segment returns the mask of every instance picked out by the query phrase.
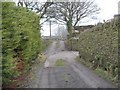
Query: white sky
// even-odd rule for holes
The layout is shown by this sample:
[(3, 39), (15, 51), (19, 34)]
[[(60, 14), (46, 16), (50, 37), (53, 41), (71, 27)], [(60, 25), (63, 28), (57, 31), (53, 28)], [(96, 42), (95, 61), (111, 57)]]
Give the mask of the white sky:
[[(99, 7), (101, 8), (100, 14), (97, 15), (98, 20), (97, 18), (97, 20), (92, 20), (90, 19), (80, 25), (94, 24), (99, 23), (97, 22), (102, 22), (103, 20), (107, 20), (112, 19), (115, 14), (118, 14), (118, 1), (120, 1), (120, 0), (94, 0), (95, 2), (98, 6)], [(49, 26), (47, 25), (45, 25), (43, 26), (44, 32), (42, 32), (42, 35), (49, 35)], [(59, 25), (52, 25), (52, 32), (54, 32), (54, 29), (55, 31), (58, 26)], [(43, 2), (47, 0), (35, 0), (36, 1), (40, 1)], [(34, 0), (28, 0), (29, 1), (34, 1)], [(15, 1), (19, 1), (17, 0), (12, 0)]]
[(95, 0), (95, 1), (97, 4), (101, 9), (101, 13), (99, 14), (99, 18), (102, 20), (103, 19), (107, 20), (113, 18), (114, 15), (117, 14), (118, 14), (118, 1), (120, 1), (120, 0)]

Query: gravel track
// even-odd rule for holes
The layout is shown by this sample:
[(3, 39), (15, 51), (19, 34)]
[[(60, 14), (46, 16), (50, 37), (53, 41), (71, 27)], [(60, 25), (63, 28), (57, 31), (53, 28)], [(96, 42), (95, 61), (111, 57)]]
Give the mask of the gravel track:
[[(65, 50), (64, 41), (61, 41), (59, 42), (60, 46), (59, 48), (56, 48), (56, 42), (55, 40), (47, 50), (45, 53), (45, 54), (47, 57), (47, 59), (43, 66), (36, 69), (36, 74), (35, 72), (36, 79), (30, 81), (26, 87), (27, 88), (115, 88), (115, 86), (111, 83), (103, 79), (98, 76), (91, 70), (86, 67), (80, 63), (79, 63), (76, 61), (75, 60), (76, 56), (78, 56), (78, 52), (70, 51)], [(56, 66), (55, 63), (57, 59), (61, 59), (65, 61), (65, 65), (63, 66)]]

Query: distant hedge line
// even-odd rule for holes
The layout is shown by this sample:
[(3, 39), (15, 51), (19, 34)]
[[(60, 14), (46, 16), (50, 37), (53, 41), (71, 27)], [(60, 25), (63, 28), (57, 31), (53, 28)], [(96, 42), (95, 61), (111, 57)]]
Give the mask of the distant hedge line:
[(92, 64), (92, 67), (93, 69), (100, 68), (105, 71), (106, 71), (112, 76), (112, 80), (116, 82), (117, 84), (118, 82), (118, 72), (119, 68), (118, 61), (118, 28), (120, 28), (120, 19), (118, 20), (112, 20), (111, 22), (107, 22), (103, 24), (100, 24), (95, 27), (94, 27), (92, 31), (87, 31), (83, 33), (80, 34), (79, 45), (80, 57), (81, 57), (85, 60), (86, 64), (87, 62)]
[(3, 54), (2, 63), (2, 67), (3, 73), (2, 71), (3, 84), (6, 84), (12, 81), (12, 79), (16, 78), (21, 75), (22, 75), (22, 73), (29, 70), (29, 66), (35, 61), (35, 59), (40, 51), (41, 51), (41, 42), (39, 20), (40, 20), (39, 15), (36, 14), (36, 13), (26, 9), (27, 8), (21, 7), (19, 7), (15, 6), (15, 3), (9, 2), (3, 2), (2, 5), (2, 56)]

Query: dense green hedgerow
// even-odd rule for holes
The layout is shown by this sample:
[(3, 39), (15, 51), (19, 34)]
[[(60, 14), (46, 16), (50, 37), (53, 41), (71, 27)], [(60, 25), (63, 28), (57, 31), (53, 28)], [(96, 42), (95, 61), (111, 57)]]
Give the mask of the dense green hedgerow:
[(118, 74), (119, 71), (117, 70), (120, 70), (119, 68), (118, 57), (118, 31), (120, 27), (120, 19), (117, 20), (113, 19), (112, 21), (104, 23), (105, 24), (99, 24), (95, 26), (95, 27), (90, 30), (83, 32), (81, 32), (79, 36), (79, 40), (76, 40), (72, 39), (72, 44), (69, 39), (68, 41), (67, 39), (66, 45), (68, 49), (71, 49), (71, 45), (72, 46), (72, 50), (78, 50), (80, 53), (80, 57), (82, 57), (82, 59), (81, 59), (84, 63), (88, 63), (92, 68), (97, 70), (100, 69), (108, 73), (112, 81), (118, 84), (119, 83)]
[(80, 40), (77, 39), (69, 39), (65, 41), (65, 45), (66, 49), (76, 51), (78, 51), (79, 45), (78, 41)]
[(22, 72), (29, 69), (29, 67), (35, 59), (37, 55), (41, 50), (41, 40), (40, 36), (39, 21), (40, 20), (39, 15), (36, 14), (36, 13), (26, 9), (27, 8), (21, 7), (19, 7), (15, 6), (15, 3), (9, 2), (3, 2), (2, 5), (2, 52), (3, 56), (2, 61), (2, 66), (3, 74), (2, 72), (3, 80), (3, 84), (5, 84), (9, 82), (14, 78), (19, 76), (21, 72)]
[(119, 82), (117, 81), (118, 79), (118, 69), (119, 71), (118, 66), (118, 33), (119, 23), (118, 23), (120, 20), (112, 20), (114, 21), (103, 23), (105, 24), (98, 25), (93, 28), (93, 30), (87, 31), (83, 33), (80, 34), (79, 41), (79, 48), (80, 54), (83, 59), (87, 63), (91, 63), (94, 70), (95, 69), (100, 68), (105, 71), (109, 73), (109, 75), (113, 76), (112, 77), (112, 80), (116, 81), (114, 82)]

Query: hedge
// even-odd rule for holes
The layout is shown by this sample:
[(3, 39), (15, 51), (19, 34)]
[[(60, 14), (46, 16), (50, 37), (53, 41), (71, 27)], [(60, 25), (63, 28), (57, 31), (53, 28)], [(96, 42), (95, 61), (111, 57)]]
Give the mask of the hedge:
[(119, 80), (120, 80), (119, 74), (120, 72), (120, 63), (118, 55), (119, 52), (118, 47), (118, 35), (118, 31), (120, 28), (120, 20), (119, 17), (117, 21), (117, 19), (113, 19), (112, 21), (103, 23), (104, 24), (99, 24), (95, 26), (95, 27), (90, 30), (83, 32), (81, 31), (80, 35), (79, 36), (79, 40), (72, 39), (72, 45), (70, 40), (67, 40), (65, 44), (68, 49), (71, 50), (71, 45), (72, 47), (72, 50), (76, 50), (79, 51), (81, 60), (86, 64), (91, 65), (90, 68), (91, 66), (94, 70), (96, 69), (100, 69), (108, 73), (109, 74), (112, 81), (117, 84), (120, 84)]
[(34, 62), (37, 55), (41, 50), (41, 41), (39, 23), (40, 17), (36, 13), (29, 10), (23, 7), (19, 7), (15, 6), (15, 3), (11, 2), (2, 2), (2, 57), (2, 72), (3, 84), (6, 84), (11, 82), (13, 78), (15, 78), (19, 76), (24, 72), (29, 70), (29, 66)]
[(114, 82), (118, 83), (118, 72), (119, 68), (118, 61), (118, 29), (120, 25), (118, 22), (120, 22), (120, 20), (112, 20), (111, 22), (107, 22), (103, 24), (97, 25), (91, 30), (80, 34), (79, 41), (79, 46), (80, 58), (81, 56), (86, 63), (90, 63), (92, 64), (92, 68), (95, 69), (99, 68), (109, 73), (109, 75), (111, 75)]

